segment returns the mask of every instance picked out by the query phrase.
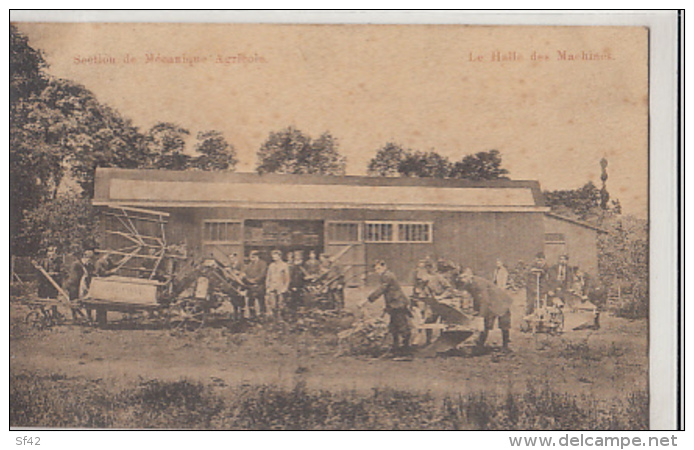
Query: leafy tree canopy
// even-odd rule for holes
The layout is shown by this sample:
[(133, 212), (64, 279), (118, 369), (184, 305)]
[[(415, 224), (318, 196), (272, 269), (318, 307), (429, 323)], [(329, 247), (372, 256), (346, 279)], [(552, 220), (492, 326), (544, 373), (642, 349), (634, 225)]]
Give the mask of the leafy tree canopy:
[(237, 163), (236, 152), (233, 146), (228, 143), (221, 132), (213, 130), (200, 132), (197, 135), (197, 142), (195, 145), (195, 152), (199, 154), (191, 163), (191, 167), (201, 170), (213, 171), (214, 170), (234, 170)]
[(189, 167), (192, 157), (185, 152), (187, 135), (190, 136), (190, 131), (176, 124), (168, 122), (160, 122), (153, 126), (147, 133), (144, 139), (144, 147), (145, 153), (150, 159), (150, 163), (151, 167), (156, 169), (177, 170), (184, 170)]
[(370, 176), (378, 176), (391, 177), (400, 176), (399, 167), (400, 163), (404, 160), (408, 152), (396, 143), (389, 142), (383, 147), (378, 150), (375, 157), (371, 159), (368, 165), (367, 171)]
[(10, 24), (10, 101), (12, 106), (21, 99), (26, 98), (33, 94), (40, 92), (44, 87), (47, 82), (47, 77), (43, 71), (48, 67), (41, 53), (29, 46), (27, 38), (19, 32), (15, 25)]
[(552, 211), (565, 216), (585, 221), (589, 221), (596, 218), (600, 213), (600, 190), (590, 181), (578, 189), (568, 190), (545, 191), (544, 194), (546, 205), (551, 207)]
[(452, 165), (450, 161), (445, 157), (433, 151), (425, 152), (417, 151), (407, 153), (398, 166), (398, 172), (402, 175), (408, 177), (420, 177), (447, 178), (450, 173)]
[(449, 176), (454, 178), (477, 180), (507, 179), (508, 171), (501, 167), (502, 161), (501, 156), (498, 150), (490, 150), (481, 152), (463, 157), (462, 160), (454, 164)]
[(98, 239), (98, 231), (97, 214), (87, 198), (72, 192), (67, 192), (41, 203), (38, 207), (25, 214), (20, 235), (20, 239), (33, 249), (43, 252), (50, 247), (55, 247), (59, 254), (73, 253), (96, 246)]
[(390, 142), (377, 151), (375, 156), (370, 161), (367, 168), (368, 174), (372, 176), (393, 176), (455, 178), (479, 180), (505, 179), (508, 171), (501, 167), (502, 162), (500, 153), (496, 150), (485, 152), (479, 152), (473, 155), (467, 155), (454, 164), (446, 157), (439, 154), (433, 150), (426, 152), (405, 149), (398, 144)]
[(262, 145), (257, 154), (258, 160), (256, 169), (258, 173), (310, 174), (345, 175), (346, 158), (338, 152), (338, 141), (328, 132), (323, 133), (318, 139), (314, 139), (292, 126), (277, 132), (271, 132), (268, 138)]

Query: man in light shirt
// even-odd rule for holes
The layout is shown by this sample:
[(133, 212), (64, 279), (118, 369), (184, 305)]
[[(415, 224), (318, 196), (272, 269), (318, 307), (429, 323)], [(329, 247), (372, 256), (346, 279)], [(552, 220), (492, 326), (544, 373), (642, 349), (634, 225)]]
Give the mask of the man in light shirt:
[(282, 260), (282, 254), (280, 250), (273, 250), (271, 254), (272, 262), (268, 268), (266, 280), (266, 290), (267, 296), (274, 313), (277, 318), (281, 317), (286, 301), (286, 297), (289, 289), (290, 279), (290, 272), (289, 265)]

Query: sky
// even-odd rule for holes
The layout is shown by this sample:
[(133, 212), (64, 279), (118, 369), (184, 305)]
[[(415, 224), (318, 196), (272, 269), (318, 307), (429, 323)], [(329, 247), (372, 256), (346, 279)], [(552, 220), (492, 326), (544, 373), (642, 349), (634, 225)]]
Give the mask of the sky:
[(100, 24), (18, 23), (32, 47), (42, 50), (52, 75), (77, 81), (144, 131), (158, 122), (174, 122), (196, 133), (205, 130), (220, 130), (236, 149), (240, 162), (237, 171), (253, 171), (257, 152), (269, 133), (292, 125), (316, 138), (326, 130), (339, 140), (339, 149), (347, 158), (347, 174), (365, 175), (367, 163), (386, 142), (395, 142), (409, 149), (437, 151), (455, 161), (472, 152), (499, 150), (512, 179), (539, 180), (544, 190), (576, 189), (590, 180), (600, 186), (600, 158), (607, 157), (610, 195), (620, 200), (625, 212), (646, 218), (648, 199), (648, 35), (644, 27), (579, 27), (406, 25)]

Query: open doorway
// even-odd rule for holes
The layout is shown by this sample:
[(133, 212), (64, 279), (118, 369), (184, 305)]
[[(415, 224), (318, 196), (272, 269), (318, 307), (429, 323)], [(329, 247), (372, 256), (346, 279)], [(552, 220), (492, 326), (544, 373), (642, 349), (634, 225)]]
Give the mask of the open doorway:
[(324, 251), (323, 233), (324, 225), (323, 221), (317, 220), (246, 220), (244, 224), (244, 255), (246, 259), (251, 251), (258, 250), (262, 258), (269, 261), (270, 252), (274, 249), (280, 249), (285, 256), (290, 251), (301, 250), (305, 256), (311, 251), (315, 251), (317, 255)]

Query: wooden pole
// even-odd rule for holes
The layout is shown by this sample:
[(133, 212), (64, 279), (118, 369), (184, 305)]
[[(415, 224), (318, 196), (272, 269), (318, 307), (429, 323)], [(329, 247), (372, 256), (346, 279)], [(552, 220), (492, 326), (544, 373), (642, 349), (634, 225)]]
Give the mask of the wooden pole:
[(43, 267), (36, 262), (32, 260), (31, 263), (39, 272), (43, 274), (46, 278), (61, 295), (66, 301), (65, 303), (69, 306), (71, 302), (69, 296), (58, 284), (45, 270)]

